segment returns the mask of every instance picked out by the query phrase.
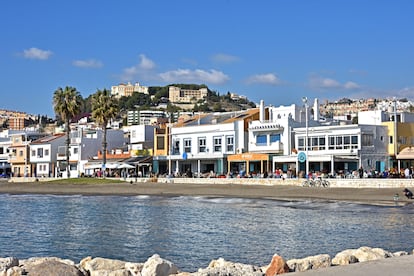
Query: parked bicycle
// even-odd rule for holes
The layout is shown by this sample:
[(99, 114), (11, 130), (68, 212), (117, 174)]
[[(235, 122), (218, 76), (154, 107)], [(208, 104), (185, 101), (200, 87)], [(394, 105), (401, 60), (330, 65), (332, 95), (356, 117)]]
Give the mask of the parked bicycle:
[(306, 179), (302, 182), (302, 187), (316, 187), (316, 183), (314, 179), (310, 178)]
[(330, 185), (329, 181), (323, 178), (319, 177), (314, 179), (313, 178), (305, 179), (302, 183), (302, 187), (322, 187), (326, 188), (330, 186)]
[(316, 187), (322, 187), (326, 188), (330, 186), (330, 184), (328, 180), (320, 177), (319, 177), (315, 180), (316, 184)]

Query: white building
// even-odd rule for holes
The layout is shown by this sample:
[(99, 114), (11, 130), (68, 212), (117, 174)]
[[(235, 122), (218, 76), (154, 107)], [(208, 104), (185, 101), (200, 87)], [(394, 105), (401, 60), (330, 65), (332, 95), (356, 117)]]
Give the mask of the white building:
[(190, 172), (195, 173), (201, 176), (212, 172), (216, 175), (222, 175), (232, 170), (227, 159), (230, 156), (247, 149), (247, 121), (258, 114), (258, 108), (246, 111), (240, 112), (197, 114), (182, 122), (175, 124), (171, 129), (169, 136), (170, 145), (170, 150), (168, 156), (154, 156), (154, 168), (157, 173), (173, 173), (178, 174)]
[[(69, 148), (70, 156), (70, 177), (78, 177), (86, 173), (87, 168), (85, 166), (88, 161), (95, 159), (99, 151), (102, 151), (103, 131), (99, 129), (89, 129), (77, 128), (79, 129), (72, 130), (70, 134), (70, 150)], [(115, 149), (118, 149), (126, 146), (126, 140), (122, 130), (107, 129), (107, 151), (110, 152)], [(58, 173), (63, 177), (67, 177), (66, 172), (66, 144), (58, 148), (57, 158), (58, 162)]]
[(66, 136), (63, 134), (56, 134), (49, 136), (43, 137), (34, 141), (30, 145), (30, 163), (34, 166), (33, 170), (34, 170), (33, 174), (37, 177), (57, 177), (57, 156), (58, 148), (65, 144)]
[(148, 87), (144, 86), (141, 86), (137, 81), (135, 84), (131, 84), (129, 81), (127, 84), (122, 83), (116, 86), (112, 86), (111, 89), (111, 95), (116, 96), (114, 97), (119, 98), (123, 96), (127, 97), (131, 96), (134, 92), (146, 94), (149, 94)]

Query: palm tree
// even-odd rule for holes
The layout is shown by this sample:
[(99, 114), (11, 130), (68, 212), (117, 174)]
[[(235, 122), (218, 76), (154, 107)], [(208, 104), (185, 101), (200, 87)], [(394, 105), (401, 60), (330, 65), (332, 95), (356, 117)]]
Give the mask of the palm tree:
[(105, 169), (106, 162), (107, 140), (106, 136), (107, 134), (107, 126), (109, 121), (117, 116), (119, 112), (119, 107), (117, 99), (111, 95), (109, 90), (103, 89), (104, 90), (99, 90), (94, 94), (92, 96), (92, 117), (98, 125), (102, 128), (103, 132), (102, 150), (103, 156), (103, 166)]
[(76, 115), (80, 112), (82, 102), (82, 98), (79, 92), (74, 87), (66, 86), (64, 90), (60, 87), (54, 92), (53, 101), (54, 110), (57, 115), (63, 120), (65, 124), (66, 140), (66, 165), (67, 177), (70, 178), (70, 168), (69, 164), (70, 154), (69, 148), (70, 144), (70, 120)]

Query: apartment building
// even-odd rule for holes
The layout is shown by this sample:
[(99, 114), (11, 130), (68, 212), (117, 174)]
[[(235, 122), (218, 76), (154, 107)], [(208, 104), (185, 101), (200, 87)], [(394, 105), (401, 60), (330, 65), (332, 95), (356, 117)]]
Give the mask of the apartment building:
[(158, 124), (160, 118), (166, 118), (166, 114), (164, 111), (154, 110), (134, 110), (132, 111), (128, 111), (127, 116), (127, 122), (128, 126), (135, 125), (154, 125)]
[(154, 142), (154, 155), (153, 170), (158, 173), (163, 174), (183, 174), (189, 172), (200, 176), (206, 174), (223, 175), (229, 171), (227, 159), (230, 155), (236, 154), (237, 149), (247, 149), (247, 128), (249, 120), (257, 120), (259, 116), (259, 109), (252, 109), (246, 111), (203, 114), (196, 114), (188, 119), (167, 127), (156, 130)]
[[(74, 178), (86, 173), (85, 164), (89, 161), (97, 158), (98, 152), (102, 150), (103, 135), (103, 131), (99, 129), (91, 129), (77, 128), (72, 130), (70, 134), (69, 158), (70, 176)], [(116, 149), (125, 147), (126, 141), (122, 130), (108, 129), (107, 132), (107, 149), (108, 153)], [(58, 146), (57, 159), (57, 163), (59, 175), (63, 177), (67, 177), (66, 167), (66, 145)]]
[(12, 176), (17, 177), (26, 177), (33, 176), (34, 169), (30, 161), (30, 143), (46, 135), (41, 133), (33, 132), (18, 132), (10, 135), (11, 144), (9, 147), (9, 157), (8, 161), (11, 167)]
[(114, 86), (111, 87), (111, 95), (116, 96), (114, 97), (119, 98), (123, 96), (127, 97), (131, 96), (134, 92), (146, 94), (149, 94), (148, 88), (149, 87), (140, 85), (141, 84), (137, 82), (133, 84), (129, 82), (125, 84), (123, 83), (122, 83), (118, 85)]

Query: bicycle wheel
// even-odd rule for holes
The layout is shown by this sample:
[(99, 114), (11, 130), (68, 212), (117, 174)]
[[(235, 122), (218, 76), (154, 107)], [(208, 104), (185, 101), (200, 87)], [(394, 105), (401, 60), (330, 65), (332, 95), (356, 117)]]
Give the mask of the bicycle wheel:
[(308, 180), (304, 180), (302, 183), (302, 187), (309, 187), (309, 181)]

